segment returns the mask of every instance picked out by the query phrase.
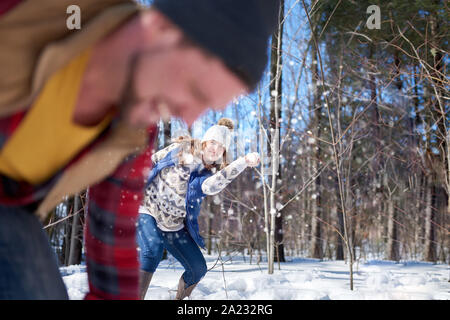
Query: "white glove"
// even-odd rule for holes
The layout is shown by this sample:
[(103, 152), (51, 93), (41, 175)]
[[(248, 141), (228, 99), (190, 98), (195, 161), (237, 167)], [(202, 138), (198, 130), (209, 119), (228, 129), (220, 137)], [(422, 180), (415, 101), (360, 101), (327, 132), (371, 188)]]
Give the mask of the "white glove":
[(248, 166), (253, 167), (257, 166), (259, 164), (260, 160), (259, 154), (256, 152), (252, 152), (254, 153), (250, 153), (245, 156), (245, 160)]

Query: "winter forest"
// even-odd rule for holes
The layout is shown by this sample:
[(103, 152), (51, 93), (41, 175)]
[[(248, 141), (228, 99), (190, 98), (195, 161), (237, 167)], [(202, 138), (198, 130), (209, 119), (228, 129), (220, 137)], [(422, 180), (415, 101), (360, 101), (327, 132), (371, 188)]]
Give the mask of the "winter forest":
[[(408, 260), (448, 264), (450, 260), (449, 220), (450, 216), (450, 121), (448, 64), (449, 10), (447, 1), (433, 0), (354, 1), (350, 0), (282, 0), (278, 28), (272, 36), (267, 70), (264, 78), (252, 94), (235, 99), (223, 112), (208, 112), (189, 129), (178, 118), (161, 124), (157, 149), (168, 145), (181, 132), (188, 131), (194, 137), (199, 137), (223, 115), (232, 119), (235, 125), (232, 157), (236, 158), (250, 152), (260, 152), (261, 166), (245, 171), (223, 192), (205, 199), (199, 220), (201, 233), (207, 244), (208, 253), (223, 256), (239, 256), (249, 263), (266, 265), (269, 274), (277, 272), (278, 262), (284, 262), (290, 257), (296, 257), (346, 261), (351, 277), (353, 265), (361, 260), (374, 259), (398, 262)], [(59, 205), (44, 224), (62, 267), (83, 263), (83, 230), (85, 205), (89, 194), (88, 190)]]

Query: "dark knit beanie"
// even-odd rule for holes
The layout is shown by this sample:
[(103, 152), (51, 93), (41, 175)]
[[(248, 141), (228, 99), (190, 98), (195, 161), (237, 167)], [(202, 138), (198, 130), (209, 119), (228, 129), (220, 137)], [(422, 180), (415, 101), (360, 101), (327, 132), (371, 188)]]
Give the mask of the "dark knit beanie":
[(279, 9), (279, 0), (155, 0), (153, 4), (157, 9), (165, 15), (175, 24), (179, 26), (190, 39), (211, 53), (219, 57), (231, 71), (238, 75), (253, 90), (261, 78), (268, 59), (268, 40), (276, 26)]

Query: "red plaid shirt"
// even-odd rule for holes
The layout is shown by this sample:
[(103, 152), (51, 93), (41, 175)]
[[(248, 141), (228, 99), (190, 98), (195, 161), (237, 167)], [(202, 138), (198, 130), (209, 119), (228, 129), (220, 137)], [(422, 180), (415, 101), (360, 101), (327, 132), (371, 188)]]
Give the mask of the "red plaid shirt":
[[(139, 264), (136, 245), (136, 226), (138, 215), (138, 209), (143, 197), (146, 175), (151, 167), (152, 146), (157, 133), (157, 127), (152, 127), (148, 129), (150, 143), (141, 154), (129, 157), (108, 177), (101, 182), (89, 188), (88, 197), (88, 205), (85, 234), (85, 252), (89, 286), (89, 292), (85, 299), (138, 299)], [(36, 186), (23, 182), (18, 182), (0, 173), (0, 203), (4, 205), (27, 207), (34, 210), (61, 175), (64, 170), (69, 167), (105, 138), (110, 132), (109, 127), (63, 169), (52, 177), (48, 182)], [(23, 111), (0, 120), (0, 150), (18, 126), (27, 112)]]
[[(151, 167), (152, 146), (157, 133), (157, 128), (153, 127), (148, 129), (150, 143), (141, 154), (129, 157), (108, 177), (101, 182), (89, 188), (88, 197), (88, 205), (85, 234), (85, 252), (89, 286), (89, 292), (85, 299), (138, 299), (139, 264), (136, 245), (136, 226), (138, 215), (138, 209), (143, 197), (146, 175)], [(48, 182), (36, 186), (23, 182), (18, 182), (0, 173), (0, 203), (4, 205), (27, 207), (34, 210), (61, 175), (64, 169), (52, 177)], [(0, 120), (0, 149), (18, 126), (26, 113), (26, 110)], [(104, 132), (64, 168), (69, 167), (105, 138), (110, 132), (108, 127)]]
[(138, 156), (130, 157), (120, 165), (112, 175), (103, 181), (89, 189), (88, 216), (85, 232), (85, 243), (86, 261), (90, 291), (86, 298), (91, 299), (97, 298), (106, 299), (138, 299), (139, 267), (136, 245), (136, 227), (138, 215), (138, 209), (143, 199), (146, 175), (151, 167), (152, 146), (157, 132), (156, 127), (149, 130), (151, 144)]
[[(85, 299), (138, 299), (139, 267), (136, 240), (136, 224), (138, 216), (138, 209), (143, 197), (146, 175), (150, 167), (153, 141), (157, 135), (157, 127), (148, 128), (149, 144), (141, 154), (128, 157), (112, 174), (101, 182), (89, 188), (88, 197), (89, 198), (85, 234), (85, 248), (89, 287), (89, 291)], [(25, 182), (19, 182), (0, 174), (0, 203), (9, 206), (21, 206), (33, 210), (46, 195), (61, 175), (62, 172), (76, 162), (97, 144), (104, 140), (110, 132), (110, 125), (99, 137), (83, 150), (63, 169), (43, 184), (37, 185), (32, 185)], [(21, 122), (27, 111), (23, 111), (0, 119), (0, 150)], [(0, 16), (10, 10), (22, 0), (0, 0)]]

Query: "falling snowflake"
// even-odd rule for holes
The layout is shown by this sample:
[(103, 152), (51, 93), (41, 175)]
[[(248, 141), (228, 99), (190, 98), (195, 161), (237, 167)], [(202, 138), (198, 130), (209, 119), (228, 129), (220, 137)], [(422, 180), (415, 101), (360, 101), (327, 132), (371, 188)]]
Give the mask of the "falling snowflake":
[(309, 137), (307, 141), (309, 145), (310, 144), (314, 144), (316, 141), (316, 139), (312, 137)]

